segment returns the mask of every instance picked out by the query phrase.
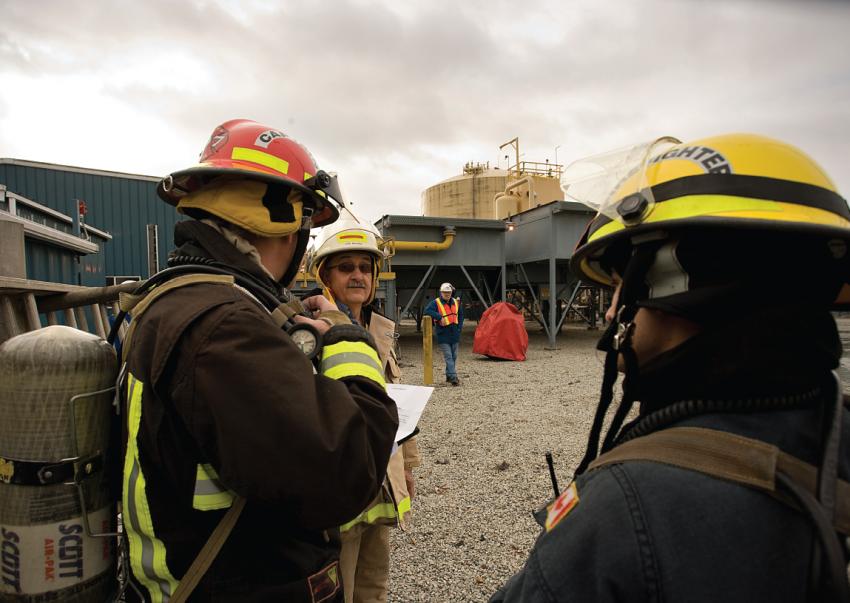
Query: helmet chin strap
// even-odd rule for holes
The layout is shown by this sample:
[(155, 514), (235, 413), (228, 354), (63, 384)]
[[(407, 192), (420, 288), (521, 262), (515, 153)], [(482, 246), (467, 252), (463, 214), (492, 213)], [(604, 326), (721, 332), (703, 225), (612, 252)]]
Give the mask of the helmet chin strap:
[(618, 373), (618, 357), (622, 354), (624, 362), (623, 396), (604, 439), (601, 452), (605, 452), (611, 448), (624, 421), (635, 400), (636, 383), (639, 375), (637, 357), (631, 344), (631, 340), (635, 326), (633, 322), (638, 309), (636, 304), (641, 297), (646, 275), (654, 260), (660, 242), (637, 246), (624, 271), (621, 291), (616, 309), (616, 318), (608, 327), (596, 347), (606, 353), (600, 397), (589, 436), (586, 451), (574, 474), (574, 478), (583, 473), (594, 459), (600, 454), (599, 445), (604, 419), (613, 401), (615, 385)]
[(278, 282), (284, 287), (288, 286), (296, 276), (307, 247), (309, 240), (310, 228), (301, 228), (298, 232), (298, 237), (294, 254), (291, 262), (284, 274)]

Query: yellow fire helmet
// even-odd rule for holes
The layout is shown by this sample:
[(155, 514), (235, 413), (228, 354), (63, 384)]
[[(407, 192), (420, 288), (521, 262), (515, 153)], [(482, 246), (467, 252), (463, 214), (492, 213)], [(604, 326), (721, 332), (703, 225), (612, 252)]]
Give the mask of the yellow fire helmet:
[[(561, 183), (566, 199), (583, 203), (598, 211), (577, 246), (570, 267), (580, 278), (609, 286), (614, 284), (619, 261), (631, 256), (634, 247), (654, 240), (659, 247), (654, 265), (657, 292), (650, 285), (649, 299), (689, 290), (689, 274), (682, 257), (676, 257), (676, 241), (696, 238), (706, 245), (690, 255), (705, 270), (744, 270), (729, 264), (745, 264), (750, 245), (734, 256), (736, 241), (752, 241), (760, 262), (770, 262), (771, 257), (789, 257), (798, 241), (806, 242), (795, 248), (805, 252), (816, 246), (829, 264), (830, 276), (837, 276), (835, 305), (850, 303), (845, 267), (850, 265), (850, 210), (829, 177), (812, 159), (791, 145), (759, 135), (729, 134), (684, 143), (669, 137), (575, 162), (564, 171)], [(663, 240), (673, 241), (665, 252)], [(724, 257), (722, 264), (714, 254)]]
[(375, 298), (378, 281), (378, 276), (381, 270), (384, 255), (380, 248), (382, 239), (374, 227), (363, 223), (346, 211), (337, 222), (330, 226), (323, 228), (317, 240), (316, 245), (308, 260), (310, 269), (317, 281), (323, 288), (326, 296), (333, 301), (333, 296), (321, 276), (323, 269), (329, 260), (336, 256), (346, 253), (365, 253), (373, 256), (372, 277), (371, 291), (367, 303), (371, 303)]

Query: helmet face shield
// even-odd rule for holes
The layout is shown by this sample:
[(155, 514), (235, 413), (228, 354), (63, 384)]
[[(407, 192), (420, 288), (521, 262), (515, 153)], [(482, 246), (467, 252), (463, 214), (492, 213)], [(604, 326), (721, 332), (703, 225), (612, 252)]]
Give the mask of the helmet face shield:
[(566, 168), (561, 178), (561, 187), (567, 200), (575, 201), (594, 209), (598, 213), (625, 225), (637, 224), (644, 220), (654, 208), (655, 202), (647, 173), (654, 159), (660, 157), (671, 147), (681, 141), (671, 137), (663, 137), (655, 140), (575, 161)]

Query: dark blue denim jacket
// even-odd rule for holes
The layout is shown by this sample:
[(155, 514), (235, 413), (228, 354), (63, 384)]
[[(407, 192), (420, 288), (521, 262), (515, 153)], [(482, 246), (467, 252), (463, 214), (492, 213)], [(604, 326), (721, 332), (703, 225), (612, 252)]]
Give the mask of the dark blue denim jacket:
[[(805, 602), (814, 532), (807, 517), (762, 492), (685, 469), (644, 461), (629, 461), (583, 474), (575, 481), (579, 501), (550, 532), (541, 533), (524, 568), (509, 580), (490, 602), (622, 601), (637, 602)], [(764, 413), (709, 415), (684, 420), (676, 425), (718, 429), (769, 442), (809, 463), (818, 464), (819, 436), (816, 411), (806, 409)], [(839, 472), (846, 481), (850, 475), (850, 414), (845, 406)]]

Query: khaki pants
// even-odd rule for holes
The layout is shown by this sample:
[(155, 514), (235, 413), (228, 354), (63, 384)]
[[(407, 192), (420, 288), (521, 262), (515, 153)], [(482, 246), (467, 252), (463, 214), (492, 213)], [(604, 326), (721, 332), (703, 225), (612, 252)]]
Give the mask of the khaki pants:
[(342, 546), (340, 557), (340, 566), (346, 603), (382, 603), (387, 601), (390, 541), (389, 536), (390, 526), (359, 523), (341, 534)]

